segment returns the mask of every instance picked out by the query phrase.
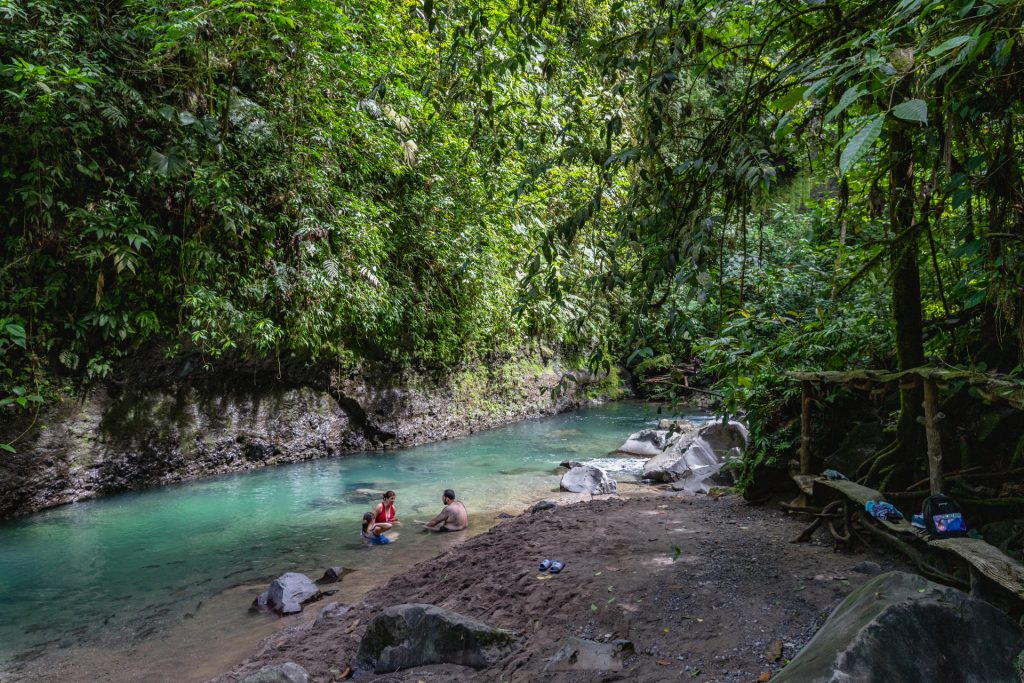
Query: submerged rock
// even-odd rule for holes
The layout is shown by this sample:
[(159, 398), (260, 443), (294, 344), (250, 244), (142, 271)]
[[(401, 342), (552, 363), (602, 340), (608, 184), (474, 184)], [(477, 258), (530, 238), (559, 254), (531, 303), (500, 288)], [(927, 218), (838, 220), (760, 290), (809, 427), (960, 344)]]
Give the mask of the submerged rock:
[(370, 622), (361, 641), (357, 657), (362, 663), (372, 666), (376, 673), (388, 673), (424, 665), (449, 663), (480, 669), (488, 668), (513, 651), (518, 644), (514, 634), (446, 609), (426, 604), (404, 604), (387, 608)]
[(772, 681), (780, 683), (829, 683), (841, 681), (956, 681), (964, 683), (1010, 682), (1020, 680), (1013, 662), (1024, 647), (1024, 633), (1018, 625), (1000, 610), (959, 590), (934, 583), (919, 576), (901, 572), (890, 572), (876, 577), (848, 596), (835, 610), (815, 636)]
[(256, 605), (263, 609), (269, 609), (281, 615), (297, 613), (302, 610), (302, 605), (319, 599), (322, 595), (315, 583), (302, 573), (290, 572), (282, 575), (271, 583), (268, 590), (260, 595), (256, 601)]
[(561, 489), (571, 492), (578, 493), (603, 494), (614, 493), (618, 490), (616, 481), (610, 478), (604, 470), (590, 465), (582, 465), (571, 469), (562, 476), (560, 484)]
[(292, 662), (288, 662), (278, 665), (269, 665), (262, 668), (257, 672), (242, 679), (240, 683), (308, 683), (309, 679), (308, 673), (300, 666)]

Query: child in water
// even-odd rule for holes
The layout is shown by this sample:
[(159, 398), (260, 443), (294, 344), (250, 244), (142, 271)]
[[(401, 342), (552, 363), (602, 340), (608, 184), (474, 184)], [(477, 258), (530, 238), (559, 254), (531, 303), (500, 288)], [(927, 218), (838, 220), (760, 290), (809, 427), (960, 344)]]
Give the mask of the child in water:
[(388, 524), (379, 524), (375, 522), (375, 516), (373, 512), (366, 512), (363, 517), (361, 535), (364, 541), (370, 545), (381, 545), (389, 543), (390, 539), (383, 532), (391, 526)]

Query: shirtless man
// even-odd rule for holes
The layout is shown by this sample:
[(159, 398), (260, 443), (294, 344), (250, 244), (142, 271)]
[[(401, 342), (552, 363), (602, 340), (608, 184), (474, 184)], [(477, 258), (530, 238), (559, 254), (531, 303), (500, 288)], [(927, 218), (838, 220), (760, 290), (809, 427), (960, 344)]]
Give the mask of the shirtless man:
[(424, 525), (426, 529), (433, 531), (460, 531), (468, 528), (468, 515), (464, 504), (456, 499), (454, 491), (448, 488), (443, 494), (442, 499), (445, 506), (440, 513)]

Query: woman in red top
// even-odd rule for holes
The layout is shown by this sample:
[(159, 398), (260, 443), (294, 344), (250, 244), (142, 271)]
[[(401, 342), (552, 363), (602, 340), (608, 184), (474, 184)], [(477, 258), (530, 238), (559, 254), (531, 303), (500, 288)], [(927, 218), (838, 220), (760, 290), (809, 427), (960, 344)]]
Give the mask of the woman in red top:
[(374, 519), (377, 528), (388, 530), (394, 525), (400, 523), (397, 518), (397, 514), (394, 503), (396, 496), (395, 492), (390, 490), (383, 493), (382, 502), (378, 503), (374, 511)]

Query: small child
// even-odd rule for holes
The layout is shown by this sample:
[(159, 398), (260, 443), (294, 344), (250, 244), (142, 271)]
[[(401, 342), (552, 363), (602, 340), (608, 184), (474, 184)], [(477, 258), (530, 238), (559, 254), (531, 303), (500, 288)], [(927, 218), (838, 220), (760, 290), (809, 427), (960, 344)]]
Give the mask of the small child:
[(390, 540), (384, 533), (383, 527), (388, 527), (391, 525), (379, 525), (374, 521), (375, 517), (373, 512), (366, 512), (363, 517), (361, 535), (364, 541), (370, 545), (379, 545), (388, 544)]

